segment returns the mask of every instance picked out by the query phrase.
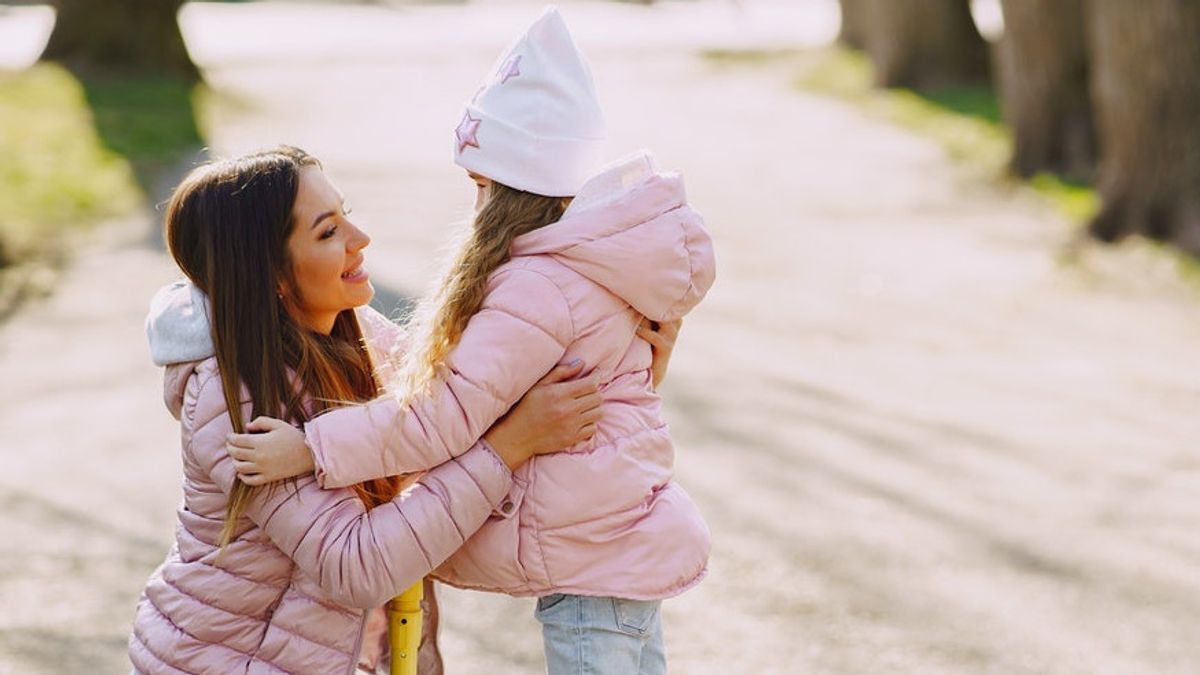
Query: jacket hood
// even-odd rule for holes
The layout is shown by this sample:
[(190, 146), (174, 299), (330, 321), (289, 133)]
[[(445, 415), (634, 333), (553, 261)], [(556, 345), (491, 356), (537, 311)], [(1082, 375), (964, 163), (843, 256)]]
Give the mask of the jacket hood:
[(160, 288), (152, 298), (145, 324), (152, 360), (158, 367), (199, 360), (212, 356), (214, 352), (209, 326), (209, 304), (206, 296), (190, 281), (180, 280)]
[[(152, 359), (156, 365), (164, 366), (164, 400), (169, 410), (178, 418), (188, 380), (201, 364), (215, 355), (209, 324), (210, 305), (207, 296), (188, 280), (181, 280), (164, 286), (155, 294), (145, 323)], [(404, 331), (386, 317), (366, 305), (355, 310), (373, 359), (384, 381), (388, 380), (390, 371), (394, 368), (392, 352), (396, 350), (403, 351), (407, 336)], [(248, 400), (248, 392), (242, 394)]]
[(214, 355), (208, 320), (208, 301), (205, 295), (189, 281), (181, 280), (161, 287), (152, 298), (145, 325), (152, 361), (159, 366), (164, 366), (164, 402), (173, 416), (179, 418), (187, 383), (199, 362)]
[(585, 184), (559, 222), (516, 238), (511, 251), (513, 256), (547, 254), (620, 297), (652, 321), (668, 321), (682, 317), (704, 297), (715, 279), (715, 263), (712, 242), (699, 214), (688, 206), (682, 178), (678, 173), (657, 172), (651, 154), (642, 151), (609, 165)]

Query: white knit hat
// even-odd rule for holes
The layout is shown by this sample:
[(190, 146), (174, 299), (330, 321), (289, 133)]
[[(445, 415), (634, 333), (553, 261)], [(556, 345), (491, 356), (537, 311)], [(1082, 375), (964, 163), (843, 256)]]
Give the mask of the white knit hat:
[(455, 132), (455, 162), (464, 168), (508, 186), (543, 196), (572, 197), (603, 162), (605, 127), (588, 64), (575, 45), (557, 8), (550, 5), (515, 44), (505, 51), (469, 104)]

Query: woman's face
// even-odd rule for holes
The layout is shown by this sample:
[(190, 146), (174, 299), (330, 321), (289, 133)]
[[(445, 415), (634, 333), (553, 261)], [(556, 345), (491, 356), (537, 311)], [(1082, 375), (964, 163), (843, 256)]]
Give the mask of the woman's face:
[(287, 309), (298, 322), (314, 331), (329, 335), (339, 312), (369, 303), (373, 296), (374, 290), (363, 267), (364, 257), (362, 250), (370, 243), (370, 238), (348, 219), (349, 211), (342, 196), (318, 167), (310, 166), (301, 169), (297, 196), (293, 211), (294, 227), (287, 244), (293, 267), (292, 271), (296, 287), (280, 289)]

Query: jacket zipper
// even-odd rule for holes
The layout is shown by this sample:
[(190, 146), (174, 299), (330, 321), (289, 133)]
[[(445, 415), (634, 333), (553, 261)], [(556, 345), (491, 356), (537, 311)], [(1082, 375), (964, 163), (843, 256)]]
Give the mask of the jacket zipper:
[(364, 610), (362, 616), (354, 649), (351, 655), (350, 665), (346, 675), (354, 675), (358, 667), (358, 663), (365, 631), (365, 626), (368, 619), (369, 610)]

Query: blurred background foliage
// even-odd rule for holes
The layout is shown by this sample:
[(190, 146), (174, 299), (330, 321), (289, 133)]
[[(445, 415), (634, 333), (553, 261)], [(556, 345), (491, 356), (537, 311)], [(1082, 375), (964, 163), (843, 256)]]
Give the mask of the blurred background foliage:
[(1003, 124), (1008, 133), (1008, 171), (1059, 192), (1068, 202), (1088, 206), (1077, 187), (1090, 184), (1096, 188), (1095, 213), (1088, 218), (1088, 232), (1109, 243), (1135, 233), (1171, 243), (1193, 254), (1200, 254), (1200, 63), (1200, 4), (1187, 0), (1148, 0), (1136, 3), (1101, 0), (999, 0), (1005, 30), (991, 45), (985, 41), (974, 23), (968, 0), (840, 0), (843, 19), (839, 43), (862, 52), (872, 67), (874, 84), (881, 88), (903, 88), (918, 92), (926, 99), (962, 113), (986, 116)]
[[(751, 63), (787, 57), (801, 63), (797, 86), (851, 100), (890, 120), (935, 137), (953, 157), (982, 170), (1026, 182), (1102, 242), (1140, 234), (1194, 255), (1200, 254), (1200, 39), (1200, 4), (1189, 0), (1147, 0), (1138, 3), (1101, 0), (999, 0), (1004, 31), (986, 39), (977, 27), (969, 0), (838, 0), (843, 18), (838, 43), (821, 52), (752, 53), (710, 52), (705, 56), (718, 62)], [(176, 18), (184, 0), (53, 0), (57, 20), (39, 65), (0, 77), (0, 271), (0, 298), (20, 296), (22, 285), (12, 271), (19, 261), (39, 264), (61, 257), (63, 233), (76, 226), (125, 213), (165, 196), (164, 176), (203, 144), (196, 113), (198, 100), (206, 94), (199, 70), (189, 57)]]
[(52, 275), (46, 272), (63, 263), (71, 246), (71, 234), (101, 220), (126, 216), (163, 198), (167, 187), (162, 184), (180, 162), (193, 156), (202, 144), (195, 113), (197, 98), (205, 93), (199, 71), (188, 56), (176, 19), (182, 0), (55, 0), (55, 25), (39, 63), (27, 69), (0, 73), (0, 199), (0, 317), (12, 310), (25, 297), (47, 291)]

